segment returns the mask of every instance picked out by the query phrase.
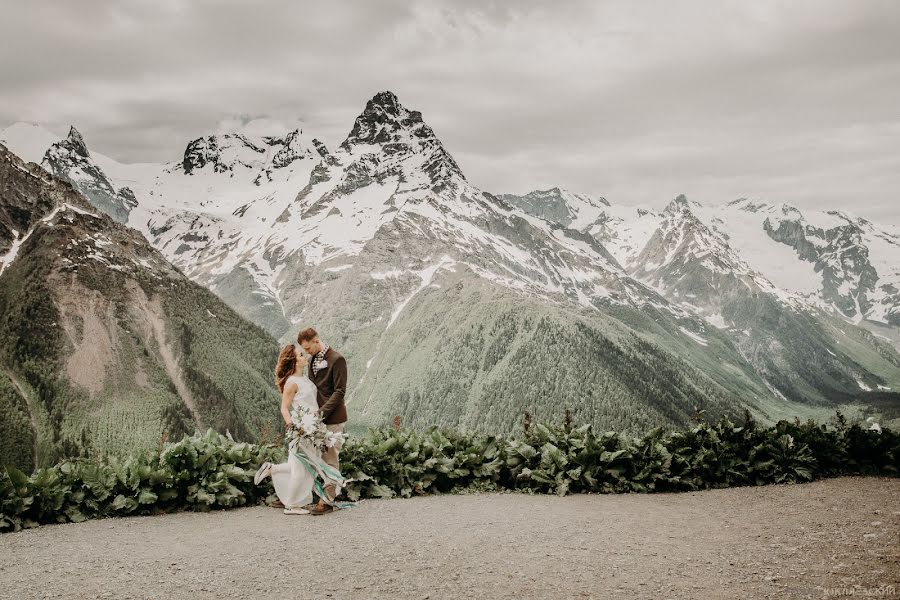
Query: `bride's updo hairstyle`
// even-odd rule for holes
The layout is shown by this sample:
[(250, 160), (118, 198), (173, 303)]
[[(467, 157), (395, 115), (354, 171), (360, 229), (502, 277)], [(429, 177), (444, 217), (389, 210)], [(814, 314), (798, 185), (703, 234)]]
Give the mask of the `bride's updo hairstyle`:
[(297, 358), (294, 344), (289, 344), (284, 346), (281, 350), (275, 370), (276, 384), (280, 392), (284, 392), (284, 387), (289, 377), (296, 371), (297, 363)]

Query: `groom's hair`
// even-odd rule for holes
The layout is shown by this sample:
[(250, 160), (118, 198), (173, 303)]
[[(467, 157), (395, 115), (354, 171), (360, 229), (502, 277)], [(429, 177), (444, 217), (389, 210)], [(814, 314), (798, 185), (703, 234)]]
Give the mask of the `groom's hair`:
[(298, 333), (297, 340), (299, 344), (305, 341), (311, 341), (319, 336), (316, 330), (310, 327), (302, 330)]

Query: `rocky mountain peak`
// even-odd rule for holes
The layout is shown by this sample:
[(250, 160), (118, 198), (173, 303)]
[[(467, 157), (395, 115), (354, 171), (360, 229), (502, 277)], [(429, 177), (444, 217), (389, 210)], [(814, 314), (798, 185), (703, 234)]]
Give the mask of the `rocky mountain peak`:
[[(158, 256), (160, 265), (167, 265), (137, 231), (118, 224), (91, 205), (79, 192), (77, 187), (64, 180), (48, 175), (46, 171), (32, 164), (26, 165), (14, 155), (0, 146), (0, 260), (0, 274), (18, 258), (26, 254), (31, 247), (24, 244), (33, 238), (34, 231), (66, 228), (71, 231), (77, 230), (86, 236), (101, 233), (96, 246), (93, 238), (86, 243), (69, 243), (71, 238), (43, 236), (41, 244), (60, 243), (54, 255), (70, 268), (78, 262), (89, 262), (103, 270), (121, 268), (121, 262), (110, 257), (121, 256), (137, 244), (141, 244), (146, 252)], [(130, 267), (141, 266), (134, 261), (130, 261)], [(110, 237), (113, 233), (115, 238), (114, 244)]]
[(523, 196), (511, 194), (502, 194), (500, 198), (532, 215), (557, 223), (563, 226), (583, 231), (608, 218), (603, 211), (611, 205), (605, 198), (576, 193), (560, 187), (555, 187), (545, 190), (534, 190)]
[(186, 147), (181, 165), (183, 172), (189, 175), (210, 165), (216, 173), (234, 173), (236, 168), (241, 167), (251, 170), (257, 178), (273, 169), (285, 168), (297, 160), (315, 156), (318, 152), (314, 142), (305, 136), (301, 129), (297, 128), (284, 135), (264, 136), (252, 136), (234, 132), (208, 135), (191, 141)]
[(384, 91), (376, 94), (369, 102), (370, 105), (379, 106), (388, 114), (399, 115), (401, 108), (401, 106), (397, 97), (392, 91)]
[(697, 202), (689, 200), (684, 194), (680, 194), (667, 205), (662, 214), (663, 218), (658, 229), (650, 240), (639, 258), (646, 264), (654, 265), (653, 270), (664, 272), (669, 276), (675, 274), (675, 286), (685, 265), (693, 263), (695, 269), (718, 273), (749, 274), (752, 270), (728, 243), (727, 237), (702, 218), (702, 206)]
[(85, 158), (89, 158), (89, 153), (87, 147), (81, 134), (74, 126), (71, 126), (67, 137), (62, 143), (73, 152)]
[[(441, 187), (454, 177), (465, 180), (460, 168), (438, 139), (431, 128), (424, 122), (421, 112), (408, 109), (401, 104), (395, 94), (389, 91), (382, 91), (368, 101), (364, 110), (356, 119), (348, 136), (340, 146), (340, 151), (350, 155), (349, 161), (340, 161), (349, 168), (375, 178), (399, 174), (407, 181), (418, 179), (417, 174), (424, 171), (432, 186)], [(373, 154), (381, 155), (374, 159)]]
[(27, 164), (4, 146), (0, 144), (0, 273), (14, 256), (7, 254), (35, 223), (48, 214), (59, 201), (60, 196), (76, 196), (74, 202), (81, 200), (67, 186), (48, 180), (45, 171), (34, 164)]
[(336, 161), (335, 157), (330, 153), (327, 147), (323, 142), (316, 138), (313, 138), (312, 142), (313, 146), (325, 163), (327, 165), (334, 165)]
[(400, 142), (409, 133), (419, 139), (434, 138), (434, 134), (430, 127), (423, 122), (421, 113), (417, 111), (410, 111), (401, 105), (395, 94), (386, 90), (377, 94), (367, 102), (365, 109), (356, 119), (353, 128), (341, 147), (349, 150), (353, 144), (387, 144)]
[(69, 182), (90, 201), (92, 205), (122, 223), (127, 222), (129, 213), (138, 203), (131, 189), (124, 187), (117, 190), (107, 175), (91, 156), (80, 132), (72, 125), (67, 137), (55, 143), (46, 151), (41, 165), (53, 175)]
[[(192, 140), (187, 146), (184, 153), (182, 164), (185, 174), (189, 174), (196, 169), (200, 169), (209, 164), (213, 164), (217, 173), (226, 170), (224, 165), (221, 165), (218, 160), (220, 153), (219, 136), (215, 135), (211, 135)], [(221, 137), (228, 139), (231, 135), (227, 134)]]
[(760, 212), (758, 211), (769, 209), (770, 205), (764, 202), (751, 200), (747, 198), (738, 198), (727, 203), (726, 206), (733, 207), (746, 212), (755, 213)]
[(667, 210), (677, 211), (681, 211), (690, 208), (690, 202), (684, 194), (680, 194), (670, 202), (667, 207)]
[(281, 147), (274, 155), (271, 160), (273, 168), (283, 168), (289, 165), (296, 160), (314, 156), (319, 152), (315, 144), (315, 140), (308, 141), (303, 135), (302, 130), (298, 128), (292, 131), (282, 138), (267, 138), (265, 141), (274, 147), (281, 145)]
[(702, 205), (695, 201), (689, 200), (684, 194), (680, 194), (670, 202), (663, 211), (663, 214), (669, 218), (677, 217), (679, 219), (687, 219), (693, 221), (699, 221), (697, 210), (702, 209)]
[(780, 217), (782, 218), (795, 220), (799, 221), (804, 219), (803, 213), (796, 207), (790, 204), (782, 203), (778, 208), (780, 211)]

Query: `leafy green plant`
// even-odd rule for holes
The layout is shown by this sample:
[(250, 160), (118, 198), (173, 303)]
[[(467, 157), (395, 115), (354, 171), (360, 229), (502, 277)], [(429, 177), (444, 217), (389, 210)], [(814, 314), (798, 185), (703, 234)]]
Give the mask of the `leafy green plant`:
[[(761, 428), (747, 413), (741, 426), (724, 417), (710, 424), (698, 413), (695, 426), (686, 431), (668, 431), (659, 426), (634, 439), (613, 431), (595, 434), (589, 425), (575, 427), (568, 418), (562, 425), (530, 424), (522, 437), (508, 438), (467, 433), (433, 427), (424, 432), (399, 429), (370, 430), (366, 436), (348, 441), (341, 454), (341, 468), (348, 481), (342, 492), (347, 499), (407, 497), (432, 493), (509, 490), (531, 493), (600, 493), (680, 491), (733, 486), (793, 483), (846, 474), (900, 476), (900, 434), (885, 428), (879, 433), (848, 423), (839, 413), (834, 426), (785, 421)], [(272, 496), (271, 482), (253, 486), (253, 474), (262, 462), (283, 460), (285, 452), (280, 446), (237, 443), (231, 436), (208, 430), (162, 446), (158, 452), (140, 452), (123, 462), (112, 458), (96, 464), (80, 458), (37, 470), (29, 476), (12, 466), (0, 470), (0, 531), (12, 531), (47, 523), (77, 522), (92, 518), (163, 513), (178, 510), (207, 510), (259, 504)]]

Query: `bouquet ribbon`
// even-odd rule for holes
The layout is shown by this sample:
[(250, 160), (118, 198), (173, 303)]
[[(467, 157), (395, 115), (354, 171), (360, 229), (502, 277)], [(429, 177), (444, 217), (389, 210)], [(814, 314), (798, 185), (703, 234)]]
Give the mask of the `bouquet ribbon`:
[(355, 503), (347, 502), (338, 502), (329, 499), (325, 493), (323, 482), (327, 480), (335, 483), (338, 489), (341, 487), (345, 479), (339, 471), (326, 463), (320, 457), (310, 454), (307, 449), (297, 444), (291, 444), (290, 453), (307, 471), (314, 479), (314, 488), (317, 495), (326, 503), (336, 508), (349, 508), (355, 506)]

